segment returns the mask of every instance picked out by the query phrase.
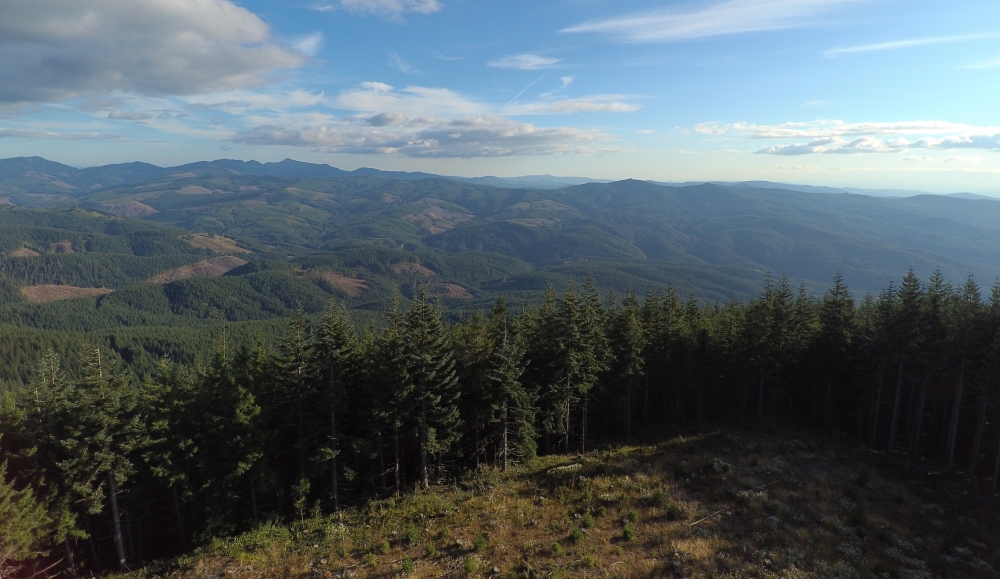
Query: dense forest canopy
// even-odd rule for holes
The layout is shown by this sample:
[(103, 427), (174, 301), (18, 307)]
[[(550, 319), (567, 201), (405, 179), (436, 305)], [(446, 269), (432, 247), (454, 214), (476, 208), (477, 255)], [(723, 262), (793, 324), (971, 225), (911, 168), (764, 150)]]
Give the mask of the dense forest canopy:
[(944, 470), (996, 488), (1000, 452), (1000, 284), (985, 293), (972, 277), (955, 286), (938, 273), (923, 281), (911, 272), (876, 295), (856, 300), (839, 275), (821, 298), (768, 275), (762, 293), (750, 301), (707, 305), (669, 289), (604, 296), (591, 281), (574, 291), (546, 291), (538, 306), (510, 306), (500, 299), (489, 312), (449, 322), (441, 305), (421, 285), (408, 303), (391, 309), (380, 325), (357, 330), (342, 302), (332, 301), (317, 319), (295, 309), (274, 342), (240, 342), (227, 332), (192, 365), (163, 359), (143, 381), (111, 362), (93, 345), (80, 360), (47, 355), (28, 387), (6, 395), (1, 421), (9, 491), (25, 545), (11, 558), (46, 552), (86, 569), (107, 568), (174, 553), (208, 537), (246, 529), (270, 517), (293, 519), (444, 482), (479, 464), (507, 468), (540, 453), (583, 452), (599, 443), (655, 437), (661, 429), (688, 423), (734, 424), (764, 422), (829, 428), (849, 433), (875, 448), (925, 457)]

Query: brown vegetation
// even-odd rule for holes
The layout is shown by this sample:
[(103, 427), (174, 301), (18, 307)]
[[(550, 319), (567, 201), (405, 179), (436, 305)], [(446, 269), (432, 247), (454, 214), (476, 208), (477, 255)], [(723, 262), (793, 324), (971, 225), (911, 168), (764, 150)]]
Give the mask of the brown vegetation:
[(249, 262), (236, 256), (222, 256), (224, 257), (213, 258), (189, 265), (176, 268), (151, 277), (148, 281), (154, 283), (166, 283), (198, 276), (218, 277)]
[(428, 277), (438, 275), (434, 271), (421, 264), (413, 262), (401, 262), (393, 265), (392, 268), (397, 275), (416, 275)]
[(444, 232), (464, 223), (474, 220), (476, 216), (465, 214), (452, 212), (436, 206), (432, 206), (425, 209), (419, 213), (403, 216), (402, 219), (415, 225), (420, 228), (421, 232), (432, 235)]
[(36, 257), (42, 254), (26, 247), (25, 247), (14, 251), (10, 252), (10, 256), (15, 257)]
[(181, 195), (206, 195), (214, 193), (212, 190), (201, 186), (193, 185), (188, 185), (179, 190), (177, 193)]
[(40, 285), (36, 286), (30, 286), (22, 288), (21, 293), (32, 303), (46, 303), (76, 298), (97, 296), (111, 293), (115, 290), (104, 288), (86, 288), (70, 286), (54, 285)]
[(61, 241), (63, 242), (55, 243), (51, 244), (50, 248), (52, 253), (65, 254), (70, 254), (75, 253), (72, 242), (68, 241)]
[(133, 200), (120, 203), (112, 203), (102, 204), (101, 206), (104, 211), (111, 214), (123, 217), (146, 217), (160, 212), (152, 206)]
[(329, 517), (317, 517), (285, 527), (269, 523), (246, 535), (214, 542), (209, 548), (171, 564), (134, 572), (131, 577), (434, 577), (774, 577), (995, 577), (1000, 564), (1000, 539), (995, 532), (1000, 520), (994, 509), (975, 508), (979, 498), (960, 491), (963, 483), (936, 478), (889, 462), (834, 438), (808, 444), (788, 437), (718, 432), (670, 440), (654, 446), (625, 446), (578, 456), (548, 456), (508, 473), (486, 468), (455, 483), (403, 498), (382, 500)]
[(436, 283), (427, 285), (429, 293), (434, 296), (449, 298), (471, 299), (475, 296), (467, 289), (459, 285), (444, 283)]
[(339, 275), (328, 271), (313, 270), (304, 273), (304, 277), (313, 281), (332, 290), (339, 291), (351, 297), (357, 297), (370, 290), (370, 286), (363, 280)]
[(235, 240), (224, 236), (204, 233), (199, 233), (185, 236), (182, 239), (195, 247), (207, 249), (217, 253), (252, 253), (251, 251), (238, 246)]

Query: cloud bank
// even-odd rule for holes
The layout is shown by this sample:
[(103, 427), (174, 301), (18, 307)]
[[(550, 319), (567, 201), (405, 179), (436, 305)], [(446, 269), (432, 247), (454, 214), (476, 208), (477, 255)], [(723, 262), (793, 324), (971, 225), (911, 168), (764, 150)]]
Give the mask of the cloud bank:
[(304, 55), (274, 43), (268, 26), (254, 14), (228, 0), (33, 0), (0, 2), (0, 103), (57, 102), (85, 93), (119, 91), (156, 95), (185, 95), (256, 86), (264, 83), (270, 72), (302, 66)]
[(488, 67), (527, 70), (536, 70), (549, 68), (558, 63), (561, 59), (530, 54), (518, 54), (505, 56), (488, 62)]
[(981, 127), (938, 120), (922, 121), (853, 123), (836, 120), (772, 125), (763, 125), (744, 123), (725, 124), (712, 122), (695, 125), (694, 131), (701, 134), (717, 136), (732, 134), (752, 139), (811, 139), (807, 142), (773, 145), (762, 148), (756, 153), (778, 155), (892, 153), (915, 149), (936, 149), (940, 150), (963, 149), (1000, 150), (1000, 128), (989, 126)]
[(365, 13), (397, 18), (408, 11), (420, 14), (429, 14), (439, 11), (443, 8), (442, 4), (436, 0), (341, 0), (340, 4), (345, 9), (354, 13)]
[(817, 24), (821, 16), (839, 7), (862, 0), (725, 0), (699, 10), (685, 12), (672, 9), (645, 12), (609, 19), (583, 23), (561, 30), (565, 33), (591, 33), (604, 34), (629, 42), (652, 42), (691, 39), (732, 34), (794, 28)]

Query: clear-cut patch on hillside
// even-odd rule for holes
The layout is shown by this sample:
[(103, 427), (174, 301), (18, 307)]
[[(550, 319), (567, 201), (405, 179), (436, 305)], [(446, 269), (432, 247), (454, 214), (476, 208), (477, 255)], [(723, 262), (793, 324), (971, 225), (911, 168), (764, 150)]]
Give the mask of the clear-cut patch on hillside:
[(235, 240), (224, 236), (204, 233), (198, 233), (185, 236), (182, 239), (194, 247), (207, 249), (217, 253), (252, 253), (252, 251), (239, 247)]
[(103, 211), (115, 215), (123, 217), (146, 217), (160, 212), (152, 206), (134, 200), (121, 203), (107, 203), (101, 205)]
[(24, 247), (14, 251), (10, 252), (10, 257), (36, 257), (41, 254), (29, 248)]
[(166, 283), (200, 276), (217, 277), (249, 262), (236, 256), (224, 256), (206, 260), (193, 264), (172, 269), (152, 277), (148, 281), (152, 283)]
[(206, 195), (214, 193), (212, 190), (201, 186), (193, 185), (188, 185), (179, 190), (177, 193), (181, 195)]
[(339, 275), (332, 272), (324, 271), (308, 271), (303, 274), (303, 276), (320, 285), (332, 290), (339, 291), (351, 297), (357, 297), (370, 290), (368, 283), (364, 280)]
[(444, 232), (464, 223), (470, 222), (476, 218), (472, 215), (452, 212), (436, 206), (431, 206), (417, 214), (405, 215), (402, 219), (415, 225), (420, 228), (421, 232), (432, 235)]
[(435, 272), (419, 263), (409, 262), (403, 262), (392, 265), (392, 268), (395, 273), (399, 275), (416, 275), (429, 277), (437, 275)]
[(89, 297), (108, 294), (115, 290), (104, 288), (86, 288), (70, 286), (56, 285), (39, 285), (24, 287), (21, 291), (28, 301), (34, 303), (46, 303), (74, 298)]
[(63, 242), (55, 243), (51, 244), (51, 253), (67, 254), (75, 253), (72, 242), (68, 241), (61, 241)]
[(0, 206), (11, 206), (15, 205), (12, 200), (8, 197), (2, 197), (4, 198), (0, 198)]
[(474, 297), (472, 293), (467, 289), (457, 284), (440, 283), (430, 284), (427, 287), (429, 293), (434, 296), (449, 298), (470, 299)]

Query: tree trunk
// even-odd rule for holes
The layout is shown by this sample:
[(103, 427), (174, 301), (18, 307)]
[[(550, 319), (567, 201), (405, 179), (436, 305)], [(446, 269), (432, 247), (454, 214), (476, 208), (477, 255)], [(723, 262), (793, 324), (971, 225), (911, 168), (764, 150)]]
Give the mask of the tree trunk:
[(759, 381), (758, 406), (758, 417), (763, 417), (763, 407), (764, 393), (765, 377), (762, 371)]
[(964, 383), (964, 378), (966, 362), (963, 356), (960, 368), (960, 374), (952, 413), (951, 424), (949, 432), (948, 447), (947, 474), (952, 474), (954, 463), (954, 454), (956, 443), (958, 427)]
[(429, 466), (427, 454), (428, 437), (427, 432), (427, 413), (426, 396), (421, 396), (419, 435), (420, 451), (420, 464), (422, 483), (424, 489), (428, 489), (430, 477), (429, 474)]
[(401, 475), (402, 477), (400, 455), (399, 432), (399, 426), (398, 423), (394, 425), (394, 458), (395, 464), (394, 468), (395, 476), (395, 490), (397, 496), (401, 494), (402, 486)]
[(127, 563), (120, 521), (119, 505), (118, 505), (116, 481), (114, 472), (113, 470), (108, 472), (109, 494), (113, 521), (114, 539), (118, 560), (119, 569), (127, 569)]
[(93, 563), (99, 569), (103, 567), (102, 561), (99, 555), (96, 544), (93, 531), (92, 532), (91, 518), (89, 514), (84, 515), (86, 528), (88, 537), (88, 543), (90, 550)]
[(331, 408), (330, 416), (331, 422), (331, 446), (332, 454), (331, 465), (332, 487), (332, 497), (335, 512), (339, 513), (340, 509), (339, 498), (338, 471), (338, 461), (336, 413), (334, 408)]
[(588, 419), (589, 395), (589, 389), (584, 392), (584, 397), (582, 413), (581, 443), (581, 454), (585, 454), (586, 452), (587, 423)]
[(969, 464), (968, 475), (970, 479), (974, 479), (976, 473), (985, 423), (987, 408), (987, 399), (983, 395), (980, 405), (980, 409), (972, 452)]
[(250, 479), (251, 502), (253, 519), (255, 521), (259, 520), (258, 506), (257, 495), (255, 486), (255, 482), (253, 478)]
[(505, 473), (508, 469), (509, 459), (509, 428), (508, 405), (508, 401), (505, 399), (503, 403), (502, 410), (503, 421), (502, 424), (502, 468)]
[(931, 378), (930, 371), (920, 388), (920, 394), (918, 398), (918, 403), (914, 433), (911, 443), (911, 454), (917, 455), (919, 452), (922, 433), (922, 428), (925, 412), (928, 387)]
[(182, 544), (186, 543), (186, 536), (184, 531), (183, 518), (179, 493), (175, 484), (171, 486), (172, 491), (175, 514), (177, 521), (178, 534)]
[(67, 567), (71, 576), (76, 576), (76, 569), (74, 553), (71, 537), (67, 534), (64, 539), (65, 557)]
[(997, 491), (998, 482), (998, 478), (1000, 478), (1000, 442), (998, 442), (998, 446), (996, 455), (995, 464), (992, 483), (991, 490), (991, 496), (995, 496)]
[(901, 359), (898, 368), (897, 382), (895, 392), (889, 439), (887, 447), (887, 451), (890, 453), (894, 450), (898, 429), (899, 411), (904, 364)]
[(630, 383), (627, 387), (626, 414), (626, 439), (631, 439), (631, 390)]
[(884, 373), (880, 365), (879, 372), (879, 376), (877, 390), (872, 413), (871, 426), (871, 444), (874, 445), (877, 439), (878, 426), (883, 385)]
[(825, 427), (830, 427), (832, 420), (832, 414), (833, 408), (832, 404), (833, 400), (833, 380), (831, 376), (827, 381), (826, 403), (825, 407), (824, 424)]
[(645, 428), (647, 424), (648, 418), (648, 410), (649, 388), (649, 379), (650, 378), (646, 377), (644, 383), (644, 390), (643, 413), (643, 427)]

